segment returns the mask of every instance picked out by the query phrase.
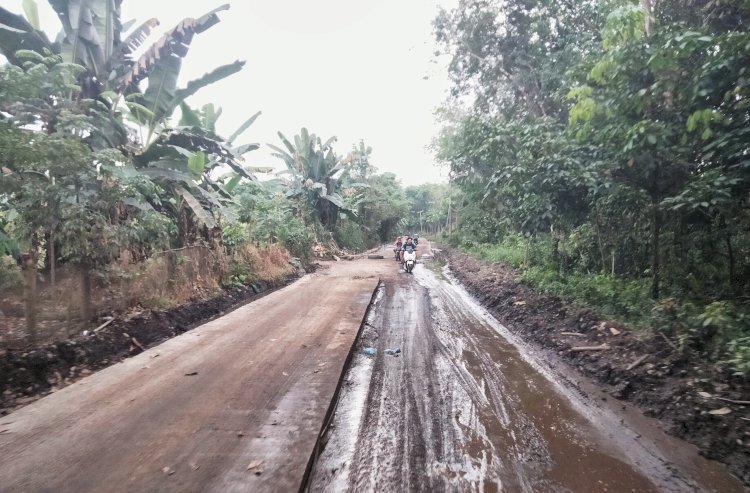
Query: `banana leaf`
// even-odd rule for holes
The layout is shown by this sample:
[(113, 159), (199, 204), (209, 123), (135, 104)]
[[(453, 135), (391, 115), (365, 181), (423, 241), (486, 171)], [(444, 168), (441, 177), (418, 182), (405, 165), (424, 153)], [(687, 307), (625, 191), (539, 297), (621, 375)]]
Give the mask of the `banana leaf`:
[(64, 35), (62, 41), (61, 52), (65, 60), (86, 66), (92, 73), (101, 76), (106, 72), (106, 61), (114, 51), (115, 43), (120, 44), (120, 6), (121, 0), (49, 0), (63, 27)]
[(261, 111), (259, 111), (253, 115), (246, 121), (229, 137), (228, 142), (232, 143), (254, 123), (257, 118), (261, 115)]
[(0, 24), (5, 27), (0, 27), (0, 51), (7, 59), (10, 64), (20, 66), (21, 62), (16, 56), (16, 52), (24, 49), (34, 51), (41, 54), (46, 49), (52, 51), (53, 47), (46, 35), (42, 32), (37, 30), (21, 15), (15, 14), (0, 6)]
[(181, 59), (187, 54), (194, 35), (203, 32), (219, 22), (217, 12), (228, 9), (230, 5), (224, 5), (197, 19), (188, 18), (183, 20), (151, 46), (119, 81), (118, 86), (119, 92), (123, 93), (129, 88), (137, 87), (141, 80), (149, 77), (149, 87), (152, 91), (150, 100), (155, 102), (160, 88), (167, 88), (168, 97), (174, 97), (177, 85), (177, 79), (181, 65)]
[(183, 198), (183, 199), (200, 223), (205, 225), (210, 229), (216, 227), (216, 223), (213, 217), (189, 191), (180, 186), (175, 186), (174, 190), (176, 194)]

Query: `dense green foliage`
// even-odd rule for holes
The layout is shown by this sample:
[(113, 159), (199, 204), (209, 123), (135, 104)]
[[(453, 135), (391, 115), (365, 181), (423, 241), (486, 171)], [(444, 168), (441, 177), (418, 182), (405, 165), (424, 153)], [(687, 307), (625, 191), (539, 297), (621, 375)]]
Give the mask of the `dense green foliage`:
[[(216, 123), (223, 112), (210, 103), (197, 110), (186, 101), (200, 89), (238, 72), (245, 63), (238, 61), (221, 66), (179, 88), (180, 67), (195, 36), (218, 24), (226, 5), (197, 18), (186, 18), (146, 49), (145, 45), (158, 22), (153, 18), (124, 34), (120, 17), (119, 0), (49, 1), (64, 27), (55, 44), (39, 29), (35, 1), (27, 0), (27, 18), (0, 7), (0, 51), (9, 62), (0, 67), (0, 289), (17, 289), (23, 284), (28, 329), (33, 340), (37, 271), (45, 272), (53, 285), (56, 264), (74, 264), (81, 273), (81, 317), (91, 318), (89, 303), (93, 278), (106, 275), (112, 264), (122, 258), (143, 262), (163, 250), (201, 245), (230, 258), (242, 258), (244, 245), (281, 244), (295, 257), (302, 259), (335, 251), (339, 246), (361, 249), (389, 240), (407, 210), (403, 190), (392, 174), (378, 174), (370, 162), (371, 148), (360, 142), (346, 155), (335, 154), (333, 137), (324, 143), (304, 128), (291, 142), (280, 134), (282, 148), (268, 144), (286, 164), (286, 171), (269, 176), (273, 169), (245, 167), (242, 155), (260, 148), (259, 144), (236, 144), (261, 113), (254, 114), (229, 137), (218, 134)], [(231, 266), (233, 282), (250, 277), (236, 261)]]
[[(442, 12), (436, 21), (436, 35), (452, 58), (453, 97), (443, 114), (456, 115), (445, 128), (438, 143), (439, 157), (451, 167), (453, 184), (464, 194), (455, 241), (525, 268), (525, 280), (547, 292), (598, 307), (609, 315), (665, 331), (680, 340), (684, 348), (729, 362), (738, 371), (747, 371), (750, 276), (750, 90), (747, 71), (750, 66), (750, 7), (742, 0), (683, 2), (679, 0), (582, 2), (462, 0), (455, 10)], [(473, 97), (473, 105), (461, 112), (460, 103)]]

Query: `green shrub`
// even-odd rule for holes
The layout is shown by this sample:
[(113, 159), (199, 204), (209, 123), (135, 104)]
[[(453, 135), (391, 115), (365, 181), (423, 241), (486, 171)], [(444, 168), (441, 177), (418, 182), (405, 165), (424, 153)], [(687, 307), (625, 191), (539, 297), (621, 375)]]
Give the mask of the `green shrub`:
[(743, 375), (750, 374), (750, 328), (748, 322), (750, 315), (741, 308), (726, 301), (715, 301), (700, 309), (690, 302), (678, 303), (675, 299), (669, 298), (655, 304), (652, 314), (652, 327), (656, 330), (661, 331), (671, 337), (676, 337), (683, 351), (700, 355), (711, 361), (722, 361), (735, 373)]
[(364, 250), (368, 246), (365, 233), (362, 227), (355, 222), (348, 219), (342, 218), (337, 225), (334, 237), (338, 245), (343, 248), (358, 251)]
[(744, 336), (731, 340), (727, 345), (728, 358), (725, 362), (734, 372), (738, 376), (750, 376), (750, 336)]
[(474, 256), (492, 262), (502, 262), (510, 265), (514, 267), (520, 267), (524, 265), (526, 261), (526, 256), (527, 240), (521, 235), (506, 235), (500, 243), (492, 244), (479, 244), (475, 242), (470, 238), (464, 238), (461, 242), (461, 247)]
[(289, 227), (282, 231), (280, 238), (281, 242), (294, 257), (304, 259), (308, 259), (311, 254), (315, 239), (313, 234), (298, 221), (297, 223), (289, 224)]
[(563, 299), (592, 307), (602, 314), (631, 324), (640, 327), (646, 326), (649, 321), (652, 302), (649, 296), (648, 281), (629, 281), (608, 275), (598, 274), (571, 274), (564, 276), (559, 275), (556, 271), (539, 267), (533, 267), (525, 270), (520, 280), (544, 293), (557, 296)]
[(22, 286), (22, 275), (20, 269), (13, 258), (9, 256), (0, 256), (0, 292), (18, 289)]
[(224, 225), (222, 232), (223, 242), (227, 250), (230, 255), (242, 245), (249, 240), (250, 236), (247, 225), (239, 223)]

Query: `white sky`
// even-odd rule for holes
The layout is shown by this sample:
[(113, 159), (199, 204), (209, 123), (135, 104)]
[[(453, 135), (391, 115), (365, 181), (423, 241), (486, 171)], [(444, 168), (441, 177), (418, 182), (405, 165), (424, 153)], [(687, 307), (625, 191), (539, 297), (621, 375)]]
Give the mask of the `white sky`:
[[(258, 109), (264, 113), (236, 143), (260, 142), (262, 149), (245, 155), (251, 165), (277, 165), (265, 143), (280, 144), (276, 133), (279, 129), (290, 139), (303, 125), (325, 139), (334, 135), (338, 137), (337, 151), (343, 154), (362, 137), (373, 149), (372, 161), (380, 170), (395, 172), (405, 185), (443, 181), (447, 171), (436, 167), (431, 152), (426, 148), (439, 129), (432, 112), (445, 99), (449, 85), (445, 68), (447, 61), (433, 57), (435, 46), (431, 23), (439, 5), (450, 8), (457, 0), (235, 0), (230, 10), (219, 14), (222, 22), (194, 39), (181, 74), (182, 84), (220, 65), (240, 59), (248, 63), (240, 73), (202, 90), (188, 102), (196, 108), (210, 101), (224, 109), (218, 124), (220, 133), (228, 135)], [(160, 20), (159, 35), (185, 17), (197, 17), (226, 2), (219, 0), (125, 0), (122, 5), (124, 21), (135, 19), (141, 22), (153, 16)], [(53, 39), (60, 27), (46, 0), (37, 0), (44, 29)], [(21, 0), (1, 0), (11, 10), (22, 13)]]

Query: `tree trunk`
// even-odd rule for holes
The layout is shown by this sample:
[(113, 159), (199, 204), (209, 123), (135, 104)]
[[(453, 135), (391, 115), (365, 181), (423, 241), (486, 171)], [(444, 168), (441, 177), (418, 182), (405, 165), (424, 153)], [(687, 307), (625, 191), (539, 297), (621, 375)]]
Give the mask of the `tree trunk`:
[(36, 272), (37, 258), (36, 251), (33, 250), (22, 255), (22, 266), (24, 281), (24, 312), (29, 342), (33, 344), (37, 341), (36, 323), (37, 321), (37, 270)]
[(55, 240), (54, 233), (50, 232), (49, 239), (48, 250), (50, 273), (50, 284), (53, 288), (56, 283), (56, 263)]
[(652, 204), (652, 216), (653, 228), (652, 232), (653, 238), (652, 265), (652, 285), (651, 292), (653, 299), (658, 299), (660, 295), (660, 245), (661, 223), (661, 215), (658, 202), (654, 201)]
[(739, 288), (736, 277), (735, 272), (735, 259), (733, 250), (731, 233), (727, 230), (725, 237), (725, 239), (728, 255), (728, 267), (729, 285), (732, 293), (736, 296), (739, 292)]
[(594, 222), (596, 230), (597, 243), (599, 251), (601, 262), (601, 271), (602, 273), (606, 271), (607, 259), (606, 253), (602, 236), (602, 231), (599, 219), (598, 209), (594, 214)]
[(645, 31), (647, 36), (650, 36), (652, 32), (653, 22), (654, 22), (653, 15), (653, 0), (640, 0), (640, 3), (646, 14), (645, 19)]
[(561, 274), (561, 266), (559, 248), (559, 240), (553, 232), (553, 242), (552, 257), (553, 263), (557, 272)]
[(92, 315), (91, 304), (91, 277), (89, 269), (81, 265), (80, 278), (81, 282), (80, 286), (81, 290), (81, 294), (80, 305), (82, 318), (87, 321), (91, 319)]

